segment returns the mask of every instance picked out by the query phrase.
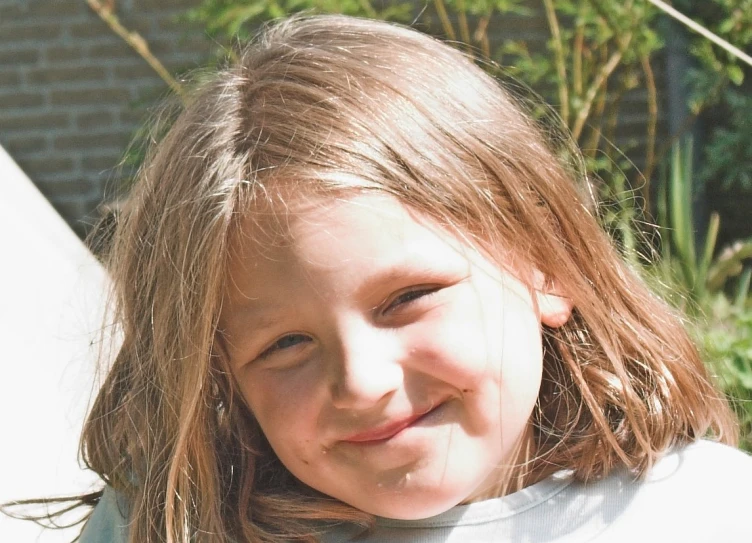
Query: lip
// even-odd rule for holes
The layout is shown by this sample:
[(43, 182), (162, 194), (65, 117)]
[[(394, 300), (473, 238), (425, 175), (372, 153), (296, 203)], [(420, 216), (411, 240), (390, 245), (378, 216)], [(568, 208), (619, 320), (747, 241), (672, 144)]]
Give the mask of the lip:
[(363, 444), (385, 441), (395, 436), (399, 433), (436, 409), (440, 405), (433, 405), (428, 409), (417, 414), (380, 425), (374, 427), (364, 431), (349, 435), (341, 440), (346, 443)]

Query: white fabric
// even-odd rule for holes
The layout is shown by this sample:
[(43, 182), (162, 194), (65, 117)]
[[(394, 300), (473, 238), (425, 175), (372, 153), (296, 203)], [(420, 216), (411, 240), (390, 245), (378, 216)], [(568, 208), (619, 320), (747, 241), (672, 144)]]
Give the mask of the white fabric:
[[(588, 484), (574, 482), (568, 472), (561, 472), (537, 484), (505, 497), (454, 508), (439, 516), (417, 521), (378, 520), (374, 531), (358, 538), (358, 530), (343, 528), (330, 532), (321, 539), (322, 543), (342, 543), (352, 541), (363, 543), (660, 543), (723, 543), (752, 542), (752, 525), (749, 520), (752, 484), (752, 458), (738, 450), (712, 442), (701, 441), (667, 455), (655, 465), (644, 481), (637, 481), (625, 472), (615, 473), (604, 480)], [(79, 543), (125, 543), (127, 536), (126, 504), (118, 501), (114, 492), (107, 488)]]
[[(0, 413), (0, 430), (4, 443), (0, 464), (0, 504), (11, 500), (75, 494), (89, 490), (96, 481), (95, 476), (80, 469), (77, 460), (77, 447), (85, 412), (92, 393), (94, 363), (97, 347), (91, 345), (102, 322), (104, 271), (80, 241), (2, 148), (0, 147), (0, 319)], [(72, 540), (81, 528), (45, 531), (29, 522), (11, 520), (0, 513), (0, 541), (52, 543)]]
[[(555, 543), (735, 542), (752, 542), (752, 526), (750, 522), (752, 482), (752, 458), (740, 451), (720, 444), (705, 441), (696, 443), (664, 457), (651, 471), (645, 481), (637, 482), (626, 472), (617, 473), (599, 482), (585, 484), (574, 482), (565, 472), (506, 497), (457, 507), (441, 515), (419, 521), (398, 521), (381, 519), (374, 533), (356, 541), (363, 543), (387, 542), (392, 543)], [(353, 540), (354, 532), (342, 530), (322, 539), (326, 543), (336, 543)]]

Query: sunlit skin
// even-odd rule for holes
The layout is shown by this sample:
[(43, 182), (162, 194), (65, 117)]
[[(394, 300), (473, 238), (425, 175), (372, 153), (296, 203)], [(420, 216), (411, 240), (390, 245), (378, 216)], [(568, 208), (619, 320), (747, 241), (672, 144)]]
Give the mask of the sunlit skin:
[(436, 515), (457, 504), (497, 495), (503, 467), (513, 462), (513, 451), (526, 431), (539, 390), (542, 371), (541, 323), (559, 327), (569, 316), (571, 305), (566, 298), (542, 289), (540, 274), (522, 265), (504, 269), (476, 249), (388, 197), (371, 195), (339, 200), (311, 199), (292, 204), (260, 234), (257, 227), (248, 222), (242, 242), (234, 246), (230, 282), (220, 322), (231, 366), (246, 401), (280, 460), (303, 483), (369, 513), (389, 518), (414, 519)]

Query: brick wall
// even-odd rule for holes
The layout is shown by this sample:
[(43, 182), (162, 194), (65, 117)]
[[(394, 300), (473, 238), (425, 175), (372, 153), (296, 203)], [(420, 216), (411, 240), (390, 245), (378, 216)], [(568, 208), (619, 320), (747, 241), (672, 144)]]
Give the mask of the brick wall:
[[(77, 233), (83, 234), (96, 215), (95, 210), (102, 199), (107, 186), (117, 181), (117, 165), (136, 129), (144, 118), (146, 108), (165, 92), (166, 87), (145, 62), (105, 25), (83, 0), (0, 0), (0, 141)], [(117, 12), (125, 26), (139, 32), (150, 44), (155, 54), (174, 72), (198, 67), (208, 59), (213, 46), (201, 33), (176, 20), (176, 15), (196, 4), (196, 0), (116, 0)]]

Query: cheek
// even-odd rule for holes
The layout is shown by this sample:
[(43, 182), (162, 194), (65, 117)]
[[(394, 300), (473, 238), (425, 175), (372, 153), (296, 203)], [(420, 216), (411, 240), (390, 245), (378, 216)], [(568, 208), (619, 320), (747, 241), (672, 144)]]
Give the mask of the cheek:
[(534, 313), (529, 307), (526, 312), (521, 312), (516, 315), (507, 315), (505, 319), (506, 323), (503, 339), (503, 354), (500, 367), (501, 392), (505, 410), (511, 422), (518, 424), (528, 420), (536, 402), (539, 394), (542, 377), (542, 342), (540, 326)]
[(260, 385), (243, 387), (243, 394), (253, 414), (267, 439), (277, 455), (286, 464), (296, 458), (303, 458), (309, 454), (306, 450), (314, 448), (317, 431), (317, 413), (314, 389), (293, 378), (281, 379), (268, 377), (258, 380)]
[(527, 292), (517, 292), (511, 289), (496, 289), (479, 290), (487, 297), (465, 296), (462, 305), (455, 306), (451, 312), (436, 319), (435, 323), (429, 324), (416, 335), (415, 342), (432, 362), (424, 368), (436, 376), (461, 388), (476, 389), (491, 381), (497, 385), (507, 382), (535, 388), (539, 384), (542, 364), (542, 346), (540, 325)]

